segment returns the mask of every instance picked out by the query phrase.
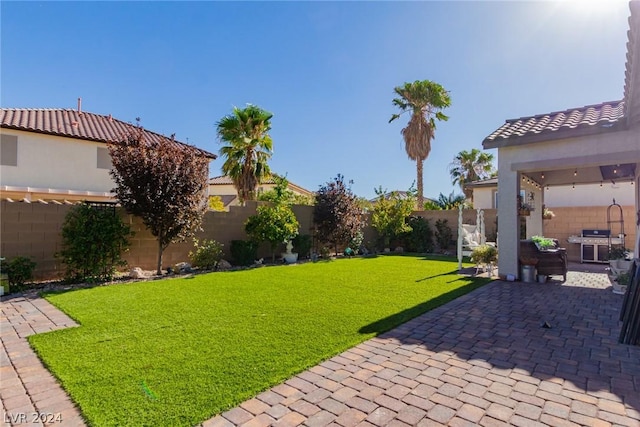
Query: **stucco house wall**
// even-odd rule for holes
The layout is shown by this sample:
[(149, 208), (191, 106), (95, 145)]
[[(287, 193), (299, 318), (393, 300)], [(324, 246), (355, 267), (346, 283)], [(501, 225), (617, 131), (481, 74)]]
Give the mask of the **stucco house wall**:
[(2, 129), (3, 142), (9, 140), (6, 136), (13, 136), (17, 138), (17, 166), (0, 165), (1, 185), (9, 187), (30, 187), (42, 189), (49, 189), (87, 191), (109, 193), (114, 185), (109, 175), (110, 160), (104, 163), (104, 155), (108, 156), (106, 144), (97, 142), (16, 130)]
[(497, 192), (497, 185), (494, 187), (477, 187), (473, 189), (473, 207), (476, 209), (496, 209), (496, 204), (495, 195)]
[[(107, 143), (118, 142), (121, 137), (139, 126), (108, 116), (82, 111), (79, 99), (78, 110), (64, 109), (44, 109), (0, 108), (0, 198), (24, 201), (43, 201), (70, 202), (82, 200), (95, 201), (114, 201), (112, 191), (114, 184), (109, 174), (112, 165)], [(184, 143), (141, 128), (144, 140), (150, 144), (166, 141), (178, 147), (186, 147)], [(192, 145), (198, 154), (213, 161), (217, 156)]]
[[(601, 184), (579, 184), (574, 187), (570, 185), (562, 186), (545, 187), (544, 194), (544, 202), (547, 208), (568, 207), (578, 207), (609, 206), (615, 198), (617, 203), (623, 206), (633, 206), (635, 203), (634, 186), (627, 181), (614, 184), (610, 182), (604, 182)], [(473, 196), (474, 208), (481, 209), (489, 209), (496, 208), (495, 203), (495, 194), (497, 191), (497, 185), (493, 186), (477, 186), (473, 188)]]

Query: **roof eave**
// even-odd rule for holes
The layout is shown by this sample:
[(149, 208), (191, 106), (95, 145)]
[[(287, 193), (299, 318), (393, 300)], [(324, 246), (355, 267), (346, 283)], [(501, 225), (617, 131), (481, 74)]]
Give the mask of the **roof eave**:
[(482, 143), (484, 149), (502, 148), (507, 147), (517, 146), (546, 141), (552, 141), (562, 139), (576, 138), (586, 136), (601, 134), (626, 130), (627, 126), (626, 120), (619, 120), (609, 126), (590, 126), (545, 132), (541, 132), (537, 134), (520, 136), (511, 136), (507, 138), (498, 137), (495, 139), (485, 138)]

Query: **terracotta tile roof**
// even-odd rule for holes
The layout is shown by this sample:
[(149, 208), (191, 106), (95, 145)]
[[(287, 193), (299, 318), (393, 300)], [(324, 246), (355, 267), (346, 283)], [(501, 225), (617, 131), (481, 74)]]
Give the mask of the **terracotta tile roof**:
[(625, 66), (624, 98), (625, 102), (625, 116), (628, 118), (629, 124), (640, 122), (640, 63), (640, 24), (640, 1), (631, 1), (629, 4), (630, 11), (627, 50), (627, 58)]
[[(230, 177), (225, 175), (214, 177), (209, 179), (209, 185), (232, 185), (233, 183)], [(289, 187), (294, 189), (298, 191), (299, 193), (304, 194), (311, 195), (314, 193), (298, 185), (289, 181)], [(263, 184), (276, 184), (275, 180), (271, 177), (261, 183)], [(274, 174), (276, 176), (280, 175)]]
[(620, 101), (610, 102), (546, 114), (510, 120), (484, 139), (483, 148), (495, 148), (507, 145), (514, 145), (546, 140), (550, 140), (618, 130), (620, 127), (627, 126), (640, 122), (640, 1), (634, 0), (629, 2), (630, 11), (627, 50), (627, 58), (625, 66), (624, 99)]
[[(230, 177), (226, 176), (227, 175), (224, 175), (215, 177), (209, 179), (209, 184), (212, 185), (229, 185), (233, 184), (233, 182)], [(272, 183), (274, 182), (269, 182)]]
[(545, 114), (509, 120), (494, 132), (484, 139), (483, 144), (484, 148), (494, 148), (508, 144), (524, 143), (575, 136), (617, 129), (617, 125), (624, 116), (624, 101), (609, 102)]
[[(71, 109), (34, 109), (0, 108), (0, 127), (73, 138), (107, 143), (116, 141), (122, 134), (134, 128), (133, 124), (123, 122), (112, 117), (86, 112), (81, 112)], [(164, 136), (144, 129), (145, 135), (150, 141), (159, 142)], [(214, 160), (217, 156), (205, 150), (195, 147), (199, 151), (205, 156)], [(175, 141), (181, 145), (188, 145), (179, 141)]]
[[(209, 184), (216, 185), (229, 185), (233, 184), (233, 182), (229, 176), (223, 175), (221, 176), (214, 177), (209, 179)], [(271, 177), (267, 179), (261, 184), (274, 184), (276, 183), (272, 176)], [(290, 181), (289, 184), (293, 184)]]

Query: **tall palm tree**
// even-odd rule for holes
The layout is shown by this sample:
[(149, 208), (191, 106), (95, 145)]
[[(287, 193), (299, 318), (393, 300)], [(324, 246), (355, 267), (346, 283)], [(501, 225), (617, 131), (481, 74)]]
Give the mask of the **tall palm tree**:
[(270, 169), (267, 163), (271, 156), (273, 148), (273, 143), (269, 133), (271, 126), (270, 120), (273, 115), (257, 106), (249, 104), (243, 110), (234, 106), (233, 113), (225, 116), (217, 123), (217, 134), (220, 141), (228, 143), (219, 149), (220, 154), (225, 160), (222, 166), (222, 172), (231, 178), (242, 202), (256, 199), (257, 187), (262, 181), (270, 176)]
[(435, 119), (445, 121), (449, 118), (440, 111), (449, 106), (451, 102), (449, 94), (440, 84), (427, 80), (404, 84), (393, 89), (399, 97), (393, 99), (392, 103), (400, 109), (400, 114), (393, 114), (389, 122), (398, 118), (407, 111), (411, 112), (411, 116), (407, 125), (401, 132), (405, 142), (405, 149), (410, 159), (416, 161), (417, 169), (417, 193), (418, 209), (422, 210), (424, 205), (423, 172), (423, 163), (430, 153), (431, 147), (431, 141), (434, 137), (436, 125)]
[(470, 151), (463, 150), (456, 155), (449, 167), (449, 171), (454, 185), (458, 184), (468, 200), (470, 199), (473, 193), (471, 189), (465, 188), (465, 184), (475, 181), (491, 177), (495, 171), (493, 166), (494, 154), (484, 152), (475, 148)]

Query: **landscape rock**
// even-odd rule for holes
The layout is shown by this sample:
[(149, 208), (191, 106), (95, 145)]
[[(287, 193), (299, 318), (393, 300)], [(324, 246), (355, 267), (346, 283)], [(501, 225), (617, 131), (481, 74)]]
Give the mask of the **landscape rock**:
[(397, 247), (396, 247), (394, 251), (397, 253), (403, 253), (404, 251), (403, 247), (399, 246)]
[(132, 268), (130, 272), (130, 277), (134, 279), (142, 279), (147, 277), (144, 272), (140, 267), (134, 267), (136, 268)]
[(192, 267), (189, 263), (185, 262), (181, 262), (174, 265), (174, 272), (177, 273), (192, 273), (193, 271)]
[(217, 265), (217, 270), (220, 271), (227, 271), (231, 269), (232, 269), (232, 265), (227, 261), (223, 259), (219, 261)]

